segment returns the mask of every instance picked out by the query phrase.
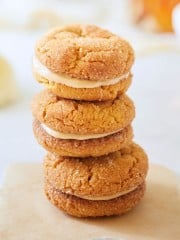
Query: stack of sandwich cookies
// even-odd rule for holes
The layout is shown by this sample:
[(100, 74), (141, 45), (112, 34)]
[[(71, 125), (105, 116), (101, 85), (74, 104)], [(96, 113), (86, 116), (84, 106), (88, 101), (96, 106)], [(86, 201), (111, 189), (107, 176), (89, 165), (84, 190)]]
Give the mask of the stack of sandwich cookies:
[(38, 142), (49, 152), (44, 160), (45, 190), (47, 196), (53, 204), (70, 214), (79, 217), (91, 217), (117, 215), (127, 212), (139, 202), (145, 192), (145, 179), (148, 167), (146, 155), (142, 148), (132, 142), (133, 134), (131, 123), (135, 116), (135, 108), (133, 102), (125, 93), (131, 82), (132, 77), (130, 70), (134, 60), (134, 54), (130, 45), (123, 39), (107, 31), (94, 26), (73, 25), (54, 30), (41, 39), (37, 44), (35, 56), (33, 60), (33, 72), (37, 81), (44, 84), (48, 88), (34, 97), (32, 104), (32, 112), (35, 119), (33, 123), (33, 130)]

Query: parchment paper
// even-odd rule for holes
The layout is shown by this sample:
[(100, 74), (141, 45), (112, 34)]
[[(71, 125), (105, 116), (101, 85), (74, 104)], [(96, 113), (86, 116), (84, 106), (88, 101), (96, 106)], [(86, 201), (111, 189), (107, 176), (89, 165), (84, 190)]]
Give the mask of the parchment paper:
[(24, 164), (19, 163), (11, 166), (8, 171), (3, 187), (0, 192), (0, 239), (5, 240), (84, 240), (96, 239), (99, 237), (114, 237), (120, 240), (150, 240), (154, 239), (163, 240), (180, 240), (180, 191), (178, 185), (178, 178), (173, 172), (163, 167), (150, 164), (150, 168), (147, 180), (147, 190), (144, 198), (138, 206), (132, 211), (125, 215), (117, 217), (100, 218), (94, 219), (80, 219), (71, 217), (62, 212), (52, 205), (46, 198), (43, 191), (43, 180), (42, 165), (34, 163)]

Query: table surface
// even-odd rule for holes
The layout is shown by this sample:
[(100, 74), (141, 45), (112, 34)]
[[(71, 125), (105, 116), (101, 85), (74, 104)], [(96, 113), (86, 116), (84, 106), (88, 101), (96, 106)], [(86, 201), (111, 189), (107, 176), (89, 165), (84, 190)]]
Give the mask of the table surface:
[[(180, 54), (176, 52), (166, 51), (152, 54), (142, 57), (137, 57), (133, 69), (133, 83), (127, 94), (134, 100), (136, 107), (136, 117), (133, 123), (135, 137), (135, 141), (143, 146), (147, 152), (150, 162), (159, 163), (168, 167), (180, 173), (180, 129), (179, 125), (180, 119), (180, 69), (179, 65), (180, 61)], [(37, 34), (27, 33), (18, 33), (0, 33), (1, 44), (0, 49), (0, 53), (4, 55), (14, 67), (16, 75), (16, 79), (20, 89), (21, 95), (19, 99), (13, 104), (0, 109), (0, 180), (2, 178), (5, 167), (11, 163), (16, 162), (27, 162), (31, 161), (38, 162), (42, 161), (45, 152), (37, 143), (32, 132), (32, 118), (30, 108), (30, 103), (32, 98), (35, 93), (39, 92), (42, 88), (33, 78), (31, 71), (31, 63), (34, 45), (37, 38)]]

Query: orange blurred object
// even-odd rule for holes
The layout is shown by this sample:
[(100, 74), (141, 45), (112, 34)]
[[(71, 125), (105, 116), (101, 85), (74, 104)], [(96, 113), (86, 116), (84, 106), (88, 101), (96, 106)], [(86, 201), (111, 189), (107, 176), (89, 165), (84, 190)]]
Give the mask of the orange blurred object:
[(175, 6), (179, 3), (180, 3), (180, 0), (134, 0), (134, 4), (135, 8), (136, 8), (135, 4), (139, 6), (138, 15), (140, 16), (136, 19), (139, 23), (140, 22), (147, 18), (153, 18), (154, 21), (155, 19), (156, 26), (157, 24), (156, 29), (160, 31), (167, 32), (171, 32), (173, 31), (172, 22), (172, 12)]

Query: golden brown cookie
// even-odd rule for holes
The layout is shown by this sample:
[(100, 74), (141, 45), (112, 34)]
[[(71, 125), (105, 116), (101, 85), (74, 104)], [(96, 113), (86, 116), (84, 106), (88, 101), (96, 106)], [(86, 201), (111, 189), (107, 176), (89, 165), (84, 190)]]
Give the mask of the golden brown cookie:
[(52, 203), (54, 205), (60, 209), (73, 216), (80, 217), (94, 217), (107, 216), (118, 215), (123, 214), (129, 211), (137, 205), (140, 201), (144, 195), (145, 189), (145, 182), (140, 185), (133, 191), (125, 195), (118, 197), (114, 199), (101, 201), (95, 201), (87, 200), (71, 195), (63, 193), (60, 191), (52, 187), (49, 183), (45, 182), (45, 193), (47, 197)]
[[(32, 112), (35, 118), (41, 122), (46, 130), (51, 135), (56, 136), (60, 136), (63, 134), (75, 134), (75, 140), (78, 135), (83, 136), (83, 140), (84, 139), (91, 135), (90, 138), (95, 138), (94, 134), (105, 134), (109, 135), (119, 131), (131, 123), (135, 115), (135, 108), (133, 102), (125, 95), (120, 96), (114, 100), (110, 101), (100, 102), (99, 101), (89, 102), (70, 100), (63, 99), (54, 94), (50, 90), (45, 90), (40, 93), (34, 97), (32, 104)], [(74, 138), (72, 135), (68, 138)]]
[(37, 43), (35, 51), (35, 56), (33, 62), (33, 71), (36, 79), (61, 97), (79, 100), (108, 100), (116, 98), (118, 94), (121, 94), (125, 92), (131, 83), (131, 77), (130, 70), (134, 61), (134, 53), (132, 48), (128, 42), (116, 35), (108, 31), (93, 25), (71, 25), (55, 29), (47, 34), (41, 39)]
[(132, 127), (130, 126), (126, 127), (122, 130), (119, 132), (105, 137), (94, 139), (81, 140), (69, 139), (61, 139), (53, 137), (46, 132), (42, 127), (40, 122), (38, 120), (34, 120), (33, 124), (33, 128), (34, 134), (36, 138), (40, 145), (41, 145), (48, 151), (62, 156), (79, 157), (98, 156), (107, 154), (111, 152), (116, 151), (122, 148), (131, 143), (132, 137), (133, 139), (133, 134)]
[(44, 166), (45, 180), (54, 188), (64, 193), (76, 196), (77, 197), (86, 199), (90, 200), (105, 199), (111, 199), (121, 195), (125, 195), (127, 193), (132, 191), (144, 182), (147, 173), (148, 167), (148, 161), (147, 156), (142, 148), (136, 144), (132, 143), (132, 144), (118, 151), (111, 153), (107, 155), (98, 157), (80, 158), (74, 158), (58, 156), (50, 153), (46, 155), (44, 162)]

